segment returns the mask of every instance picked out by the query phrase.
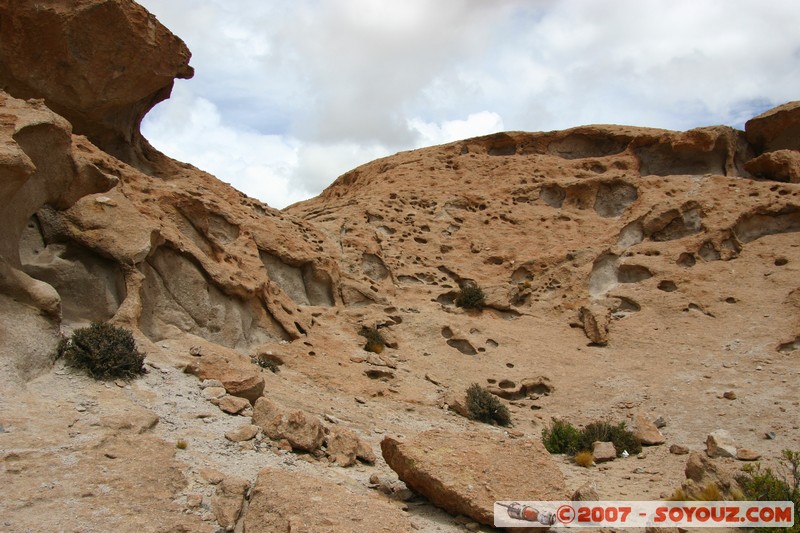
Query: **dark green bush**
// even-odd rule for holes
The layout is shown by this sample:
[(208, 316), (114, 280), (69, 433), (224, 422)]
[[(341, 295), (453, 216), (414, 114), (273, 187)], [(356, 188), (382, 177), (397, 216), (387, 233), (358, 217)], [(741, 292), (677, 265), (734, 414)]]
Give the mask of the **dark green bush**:
[(581, 430), (578, 445), (579, 450), (592, 450), (592, 444), (596, 441), (608, 441), (613, 442), (618, 458), (624, 450), (631, 454), (637, 454), (641, 452), (642, 448), (641, 444), (637, 441), (632, 432), (628, 431), (624, 422), (614, 425), (606, 421), (598, 421), (589, 424)]
[(792, 533), (800, 533), (800, 451), (783, 450), (780, 463), (784, 474), (777, 474), (770, 468), (763, 468), (759, 463), (746, 465), (742, 468), (743, 474), (737, 476), (736, 480), (742, 489), (745, 499), (759, 501), (793, 501), (795, 511), (794, 526), (790, 528), (767, 528), (763, 531), (784, 531)]
[(379, 354), (383, 352), (386, 345), (386, 341), (376, 327), (372, 327), (362, 326), (359, 335), (365, 338), (366, 342), (364, 346), (364, 350)]
[(470, 418), (489, 424), (496, 423), (502, 426), (507, 426), (511, 423), (510, 414), (506, 406), (494, 395), (477, 384), (473, 384), (467, 389), (466, 398), (466, 406)]
[(456, 306), (468, 309), (482, 309), (485, 304), (485, 295), (483, 291), (479, 286), (472, 284), (467, 284), (462, 286), (455, 299), (455, 304)]
[(542, 429), (542, 437), (543, 443), (548, 452), (552, 454), (574, 454), (580, 451), (578, 445), (581, 435), (580, 431), (568, 422), (560, 419), (552, 418), (550, 426)]
[(566, 421), (553, 418), (549, 427), (543, 429), (542, 438), (545, 448), (551, 453), (560, 453), (573, 455), (583, 451), (591, 451), (594, 441), (609, 441), (613, 443), (618, 456), (624, 451), (634, 454), (641, 452), (642, 446), (635, 438), (632, 432), (627, 430), (624, 422), (615, 425), (605, 421), (592, 422), (582, 429), (578, 429)]
[(88, 327), (75, 330), (70, 338), (62, 341), (58, 348), (58, 356), (63, 356), (70, 366), (87, 371), (95, 379), (129, 378), (144, 373), (144, 354), (138, 351), (131, 332), (125, 329), (105, 323), (94, 323)]

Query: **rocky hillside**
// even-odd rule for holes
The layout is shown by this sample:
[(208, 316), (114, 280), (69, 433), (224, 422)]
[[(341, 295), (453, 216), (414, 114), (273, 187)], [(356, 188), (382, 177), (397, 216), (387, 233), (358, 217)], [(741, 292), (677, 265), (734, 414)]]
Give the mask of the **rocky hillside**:
[[(217, 531), (412, 531), (488, 530), (493, 500), (565, 498), (588, 481), (603, 499), (660, 498), (685, 483), (683, 450), (706, 454), (706, 435), (724, 429), (733, 441), (731, 454), (774, 462), (782, 449), (800, 449), (797, 389), (800, 338), (800, 102), (789, 103), (751, 119), (744, 131), (718, 126), (678, 132), (601, 124), (548, 133), (509, 132), (398, 154), (351, 170), (314, 199), (277, 211), (189, 165), (171, 160), (151, 147), (138, 130), (143, 115), (170, 94), (174, 78), (191, 78), (190, 51), (148, 12), (129, 0), (23, 2), (0, 0), (0, 369), (0, 478), (13, 496), (0, 503), (4, 531)], [(638, 456), (585, 469), (543, 450), (539, 437), (552, 416), (582, 424), (603, 418), (656, 432), (660, 443)], [(132, 330), (150, 371), (134, 381), (98, 382), (52, 358), (60, 339), (77, 328), (105, 320)], [(503, 429), (463, 418), (464, 392), (472, 382), (484, 386), (511, 410), (512, 427)], [(481, 287), (486, 296), (483, 309), (462, 309), (455, 302), (464, 287)], [(363, 327), (376, 328), (387, 344), (381, 353), (364, 351)], [(702, 459), (705, 471), (739, 468), (736, 458)]]

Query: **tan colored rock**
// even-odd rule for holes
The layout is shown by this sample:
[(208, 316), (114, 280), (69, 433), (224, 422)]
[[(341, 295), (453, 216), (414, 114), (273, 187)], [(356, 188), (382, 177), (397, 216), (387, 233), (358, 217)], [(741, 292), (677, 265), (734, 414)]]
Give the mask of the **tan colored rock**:
[(242, 511), (245, 495), (250, 485), (248, 481), (240, 478), (230, 476), (226, 476), (216, 487), (215, 494), (211, 502), (212, 508), (217, 521), (221, 527), (227, 531), (233, 531)]
[(326, 438), (326, 452), (340, 467), (346, 467), (354, 465), (357, 459), (370, 463), (374, 463), (376, 459), (375, 455), (370, 446), (365, 442), (353, 431), (340, 426), (332, 428)]
[(632, 430), (636, 439), (642, 444), (648, 446), (664, 444), (666, 440), (654, 423), (643, 415), (638, 414), (634, 417)]
[(756, 149), (759, 154), (779, 150), (800, 150), (800, 110), (800, 102), (793, 101), (771, 109), (749, 120), (745, 124), (747, 139)]
[(253, 417), (253, 423), (261, 427), (266, 435), (271, 439), (278, 441), (284, 439), (291, 445), (292, 449), (313, 452), (321, 448), (323, 444), (325, 435), (323, 426), (319, 419), (301, 410), (289, 411), (284, 409), (271, 400), (265, 397), (261, 397), (255, 402)]
[(687, 460), (684, 471), (686, 479), (681, 486), (688, 500), (697, 499), (705, 488), (711, 483), (716, 484), (720, 491), (726, 499), (735, 499), (734, 495), (741, 494), (741, 489), (735, 479), (735, 473), (722, 464), (713, 461), (699, 452), (691, 452)]
[(585, 483), (574, 492), (571, 498), (571, 501), (602, 501), (598, 494), (596, 484), (590, 481)]
[(735, 458), (741, 461), (756, 461), (761, 458), (761, 454), (754, 450), (746, 448), (741, 448), (737, 449)]
[(213, 386), (202, 389), (202, 395), (205, 399), (212, 400), (218, 400), (225, 396), (227, 392), (224, 387), (220, 386), (218, 387)]
[(718, 429), (708, 435), (706, 441), (706, 452), (708, 456), (712, 458), (717, 457), (736, 457), (736, 447), (731, 436), (726, 430)]
[(232, 351), (225, 351), (219, 348), (213, 353), (205, 353), (199, 357), (193, 357), (191, 362), (186, 366), (186, 372), (197, 376), (200, 380), (215, 379), (221, 382), (229, 395), (245, 398), (253, 403), (260, 397), (264, 389), (264, 379), (258, 366), (251, 363), (248, 358)]
[(533, 500), (566, 499), (567, 495), (563, 477), (556, 464), (539, 440), (507, 440), (496, 434), (479, 432), (455, 433), (439, 430), (431, 430), (418, 434), (415, 438), (401, 440), (386, 436), (381, 443), (382, 454), (387, 463), (411, 489), (423, 495), (436, 505), (455, 515), (465, 515), (482, 524), (493, 525), (493, 501), (516, 499), (522, 493)]
[[(130, 152), (131, 145), (142, 143), (138, 127), (142, 118), (152, 107), (169, 96), (174, 78), (190, 78), (194, 70), (188, 66), (190, 54), (185, 45), (143, 8), (134, 2), (89, 0), (78, 3), (45, 5), (37, 3), (13, 2), (0, 4), (0, 19), (16, 21), (4, 29), (0, 43), (0, 75), (11, 93), (21, 98), (44, 98), (48, 106), (72, 122), (77, 133), (86, 135), (105, 150), (128, 162), (139, 162)], [(31, 41), (37, 43), (36, 49), (30, 46)]]
[(155, 412), (138, 407), (131, 407), (123, 413), (105, 416), (101, 418), (100, 422), (102, 426), (117, 430), (131, 430), (136, 433), (144, 433), (155, 427), (158, 423), (160, 418)]
[(236, 429), (225, 433), (225, 438), (233, 442), (241, 442), (250, 440), (256, 437), (261, 429), (258, 425), (247, 424)]
[(413, 531), (408, 515), (381, 498), (352, 491), (346, 485), (339, 485), (327, 480), (302, 473), (272, 468), (268, 468), (259, 472), (244, 519), (244, 529), (249, 533), (271, 533), (279, 531), (325, 531), (347, 533), (357, 533), (385, 531), (409, 532)]
[(614, 443), (597, 441), (593, 443), (592, 452), (593, 461), (598, 464), (616, 459), (616, 450), (613, 444)]
[(800, 183), (800, 153), (796, 150), (777, 150), (765, 153), (747, 162), (744, 167), (746, 171), (761, 179), (768, 179), (776, 181), (792, 183)]
[(608, 342), (608, 330), (610, 319), (610, 311), (604, 307), (599, 305), (583, 306), (580, 311), (580, 319), (583, 325), (584, 332), (591, 343), (601, 346), (605, 346)]
[(249, 401), (247, 399), (228, 395), (214, 401), (223, 412), (234, 415), (242, 412), (251, 406)]
[(689, 453), (689, 448), (683, 445), (677, 444), (672, 444), (669, 449), (669, 453), (676, 455), (685, 455)]

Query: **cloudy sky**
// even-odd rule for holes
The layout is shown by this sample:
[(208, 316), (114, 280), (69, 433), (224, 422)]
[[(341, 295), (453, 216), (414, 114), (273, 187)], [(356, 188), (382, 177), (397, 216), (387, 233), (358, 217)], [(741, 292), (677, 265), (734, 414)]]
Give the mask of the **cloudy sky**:
[(683, 130), (703, 125), (726, 124), (742, 128), (744, 120), (780, 103), (800, 98), (800, 2), (794, 0), (147, 0), (137, 0), (190, 46), (195, 78), (177, 82), (171, 99), (150, 112), (143, 125), (144, 135), (165, 153), (209, 171), (247, 194), (278, 208), (316, 195), (342, 173), (378, 157), (404, 150), (505, 130), (546, 131), (594, 123), (628, 124)]

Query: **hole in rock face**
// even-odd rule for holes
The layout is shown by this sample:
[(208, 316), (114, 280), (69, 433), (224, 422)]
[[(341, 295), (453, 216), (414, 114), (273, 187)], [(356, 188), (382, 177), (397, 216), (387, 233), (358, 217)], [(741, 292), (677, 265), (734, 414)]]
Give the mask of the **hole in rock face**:
[(365, 375), (371, 379), (374, 379), (383, 381), (387, 381), (392, 379), (395, 377), (393, 372), (389, 371), (381, 370), (371, 369), (364, 371)]
[(686, 268), (691, 268), (696, 264), (696, 260), (695, 255), (687, 252), (683, 252), (685, 253), (681, 253), (677, 261), (677, 264)]
[(725, 300), (725, 302), (729, 304), (733, 304), (737, 303), (738, 300), (734, 297), (727, 297)]
[(622, 283), (637, 283), (643, 281), (652, 277), (652, 272), (644, 266), (638, 265), (631, 265), (627, 264), (619, 266), (618, 275), (618, 280)]
[(566, 196), (566, 190), (558, 185), (546, 185), (541, 188), (540, 197), (548, 206), (555, 208), (561, 208)]
[(625, 211), (638, 197), (638, 192), (636, 187), (624, 182), (612, 182), (610, 183), (604, 183), (599, 186), (595, 200), (594, 207), (595, 211), (602, 217), (608, 218), (621, 216)]
[(504, 379), (499, 382), (498, 386), (503, 389), (508, 389), (515, 388), (516, 386), (515, 382), (508, 380)]
[(662, 291), (667, 292), (672, 292), (676, 291), (678, 287), (673, 281), (669, 280), (664, 280), (658, 283), (657, 288)]
[(466, 355), (476, 355), (477, 352), (470, 342), (464, 339), (450, 339), (446, 341), (448, 345), (458, 350), (462, 353)]

